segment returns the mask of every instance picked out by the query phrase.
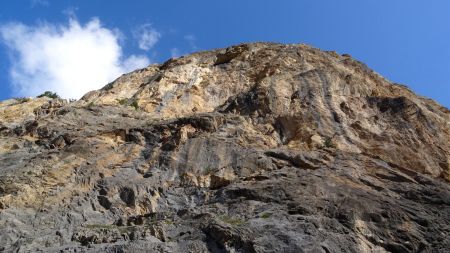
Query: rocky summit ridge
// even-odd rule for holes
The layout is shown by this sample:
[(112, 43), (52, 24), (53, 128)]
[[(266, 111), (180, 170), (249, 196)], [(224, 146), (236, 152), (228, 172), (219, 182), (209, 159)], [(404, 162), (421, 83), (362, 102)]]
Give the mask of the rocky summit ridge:
[(404, 86), (392, 83), (351, 57), (296, 44), (253, 43), (191, 54), (126, 74), (99, 90), (87, 93), (81, 100), (71, 102), (43, 97), (29, 100), (13, 99), (0, 102), (0, 252), (335, 252), (450, 252), (450, 111), (429, 99), (418, 96)]

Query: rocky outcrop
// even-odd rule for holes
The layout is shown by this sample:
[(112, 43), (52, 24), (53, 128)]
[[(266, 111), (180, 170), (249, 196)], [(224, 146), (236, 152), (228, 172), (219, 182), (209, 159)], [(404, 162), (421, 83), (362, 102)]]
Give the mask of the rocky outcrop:
[(35, 99), (18, 104), (11, 99), (0, 104), (0, 251), (36, 252), (138, 252), (142, 251), (175, 252), (445, 252), (450, 246), (450, 112), (433, 101), (416, 95), (405, 87), (388, 81), (348, 55), (326, 52), (304, 45), (254, 43), (198, 53), (175, 59), (127, 74), (100, 90), (88, 93), (79, 101), (69, 103), (61, 100)]

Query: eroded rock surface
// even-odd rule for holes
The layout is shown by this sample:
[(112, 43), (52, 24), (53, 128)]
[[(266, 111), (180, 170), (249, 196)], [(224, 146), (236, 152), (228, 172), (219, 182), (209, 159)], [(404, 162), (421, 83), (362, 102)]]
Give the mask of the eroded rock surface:
[(100, 90), (90, 92), (77, 102), (41, 98), (23, 102), (11, 100), (0, 102), (0, 251), (11, 252), (370, 252), (448, 252), (450, 242), (450, 111), (433, 101), (416, 95), (404, 86), (391, 83), (348, 55), (325, 52), (308, 46), (255, 43), (193, 54), (126, 74)]

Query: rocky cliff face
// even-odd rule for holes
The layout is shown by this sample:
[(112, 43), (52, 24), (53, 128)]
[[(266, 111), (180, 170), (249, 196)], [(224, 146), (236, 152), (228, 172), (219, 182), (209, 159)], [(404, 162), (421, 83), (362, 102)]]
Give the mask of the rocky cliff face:
[(0, 251), (37, 252), (202, 252), (448, 252), (450, 242), (450, 111), (433, 101), (416, 95), (404, 86), (391, 83), (348, 55), (325, 52), (303, 45), (255, 43), (193, 54), (126, 74), (102, 89), (88, 93), (79, 101), (69, 103), (63, 100), (42, 98), (24, 102), (9, 100), (0, 103)]

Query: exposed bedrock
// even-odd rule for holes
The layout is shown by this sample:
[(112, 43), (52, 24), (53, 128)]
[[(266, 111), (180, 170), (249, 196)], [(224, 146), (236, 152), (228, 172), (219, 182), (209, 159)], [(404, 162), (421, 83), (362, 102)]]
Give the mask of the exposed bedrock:
[(404, 86), (391, 83), (348, 55), (326, 52), (304, 45), (254, 43), (196, 53), (132, 72), (74, 102), (56, 99), (39, 98), (28, 101), (10, 100), (0, 102), (0, 252), (324, 252), (448, 252), (450, 245), (450, 111), (431, 100), (416, 95)]

